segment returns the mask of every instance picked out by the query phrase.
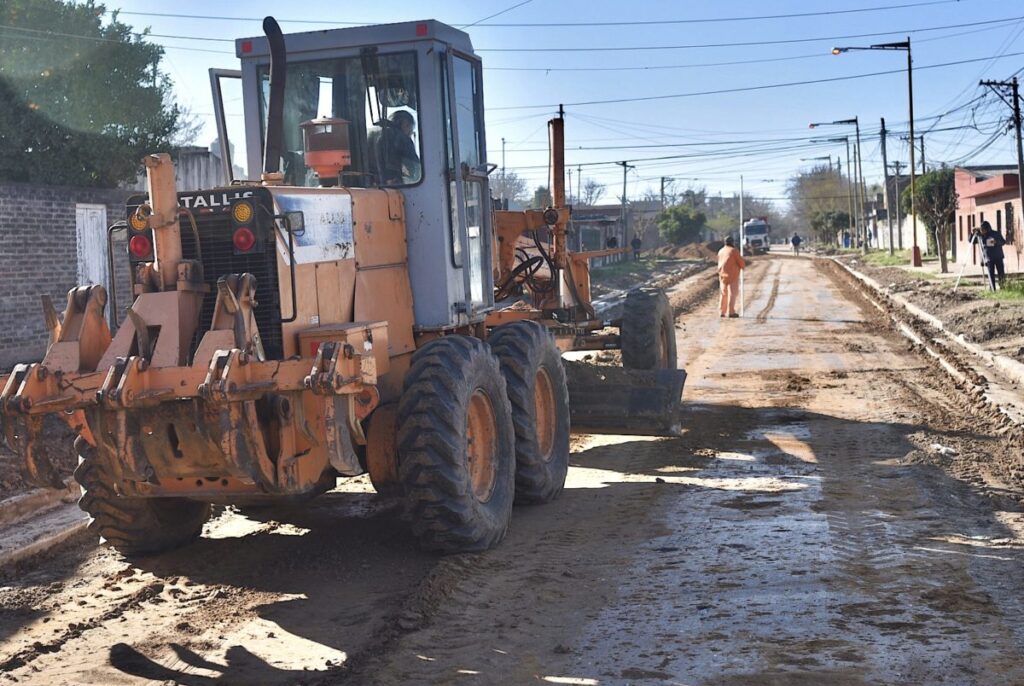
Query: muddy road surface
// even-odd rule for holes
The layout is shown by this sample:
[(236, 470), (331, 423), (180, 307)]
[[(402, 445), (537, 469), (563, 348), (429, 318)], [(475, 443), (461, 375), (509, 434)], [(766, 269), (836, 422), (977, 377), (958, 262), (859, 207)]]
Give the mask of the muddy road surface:
[(719, 319), (715, 301), (681, 314), (677, 328), (681, 364), (688, 370), (686, 431), (680, 438), (576, 437), (567, 489), (552, 505), (516, 509), (510, 535), (498, 549), (484, 554), (439, 558), (418, 552), (395, 504), (375, 496), (366, 481), (355, 480), (301, 509), (220, 512), (197, 543), (174, 553), (131, 562), (82, 538), (54, 554), (0, 572), (0, 684), (579, 684), (1024, 684), (1024, 541), (1018, 488), (1000, 477), (1013, 472), (1020, 453), (926, 358), (910, 350), (833, 270), (807, 259), (756, 259), (748, 273), (745, 318)]

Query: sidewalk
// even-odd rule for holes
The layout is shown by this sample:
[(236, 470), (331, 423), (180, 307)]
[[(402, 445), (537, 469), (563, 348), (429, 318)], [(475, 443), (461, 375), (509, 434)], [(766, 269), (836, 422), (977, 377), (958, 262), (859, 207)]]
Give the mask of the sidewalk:
[[(983, 266), (979, 263), (976, 264), (948, 261), (948, 273), (944, 274), (940, 271), (941, 266), (938, 257), (924, 256), (922, 267), (913, 267), (909, 263), (897, 266), (909, 272), (928, 275), (924, 278), (955, 279), (962, 273), (963, 280), (968, 281), (980, 282), (985, 275)], [(1007, 275), (1024, 275), (1024, 261), (1014, 252), (1008, 249), (1004, 264)], [(876, 254), (883, 251), (872, 251)]]

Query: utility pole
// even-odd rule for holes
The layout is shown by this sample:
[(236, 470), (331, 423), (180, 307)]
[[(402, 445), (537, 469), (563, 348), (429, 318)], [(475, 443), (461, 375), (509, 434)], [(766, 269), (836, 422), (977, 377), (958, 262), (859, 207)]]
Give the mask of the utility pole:
[(898, 228), (899, 228), (898, 237), (898, 249), (902, 251), (903, 247), (902, 239), (903, 235), (902, 230), (901, 203), (901, 196), (899, 184), (899, 180), (902, 168), (906, 165), (898, 160), (890, 164), (894, 168), (895, 174), (896, 214)]
[[(1011, 107), (1013, 114), (1013, 124), (1016, 135), (1016, 141), (1018, 172), (1018, 192), (1022, 210), (1024, 210), (1024, 146), (1022, 146), (1022, 120), (1017, 76), (1008, 81), (981, 81), (980, 85), (987, 86), (997, 93), (1001, 99), (1007, 102), (1005, 89), (1009, 89), (1011, 99), (1008, 103)], [(1012, 232), (1015, 227), (1008, 227), (1007, 233)], [(1013, 223), (1017, 223), (1016, 216)]]
[[(866, 202), (866, 188), (863, 175), (861, 145), (859, 125), (859, 117), (854, 117), (857, 141), (857, 162), (858, 174), (860, 178), (860, 205), (857, 210), (859, 214), (863, 213)], [(864, 254), (868, 253), (868, 246), (867, 239), (868, 233), (866, 217), (863, 217), (861, 222), (862, 226), (862, 232), (861, 237), (862, 243), (861, 247)]]
[(502, 205), (502, 209), (507, 209), (504, 203), (505, 201), (505, 196), (507, 181), (506, 175), (505, 152), (506, 140), (503, 136), (501, 140), (502, 144), (502, 159), (501, 172), (502, 178), (500, 199)]
[[(582, 176), (582, 166), (578, 164), (577, 171), (577, 204), (582, 204), (581, 188)], [(580, 230), (577, 235), (578, 245), (578, 251), (583, 253), (583, 245), (582, 230)]]
[(854, 194), (852, 180), (854, 173), (854, 168), (851, 164), (849, 137), (845, 137), (847, 166), (847, 183), (849, 210), (849, 222), (850, 238), (854, 242), (858, 225), (854, 211)]
[(627, 218), (627, 178), (628, 170), (636, 168), (634, 165), (629, 165), (627, 160), (619, 163), (623, 168), (623, 189), (621, 201), (622, 242), (622, 247), (626, 246), (629, 242)]
[(661, 209), (664, 210), (665, 206), (665, 182), (667, 177), (660, 177), (660, 201)]
[[(740, 175), (740, 194), (739, 201), (740, 217), (739, 248), (740, 254), (742, 257), (745, 244), (744, 209), (744, 182), (743, 175)], [(740, 317), (744, 316), (745, 285), (744, 274), (745, 270), (741, 269), (740, 274), (739, 294), (740, 300)]]
[[(926, 173), (925, 152), (925, 146), (924, 135), (916, 136), (915, 142), (919, 142), (920, 144), (921, 163), (920, 168), (921, 174)], [(909, 141), (909, 136), (901, 136), (899, 140)]]
[(881, 120), (881, 128), (880, 132), (881, 144), (881, 150), (883, 165), (884, 191), (884, 199), (887, 210), (887, 215), (889, 235), (889, 254), (893, 256), (895, 251), (894, 244), (894, 231), (892, 213), (892, 205), (889, 191), (887, 153), (886, 145), (887, 137), (887, 132), (885, 124), (884, 116)]

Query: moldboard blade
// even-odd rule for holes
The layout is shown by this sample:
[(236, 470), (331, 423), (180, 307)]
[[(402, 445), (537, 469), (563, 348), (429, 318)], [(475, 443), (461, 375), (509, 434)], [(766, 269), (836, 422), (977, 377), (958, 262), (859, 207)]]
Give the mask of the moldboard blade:
[(575, 433), (648, 435), (677, 435), (679, 431), (679, 415), (681, 396), (686, 376), (685, 371), (664, 369), (652, 370), (639, 370), (610, 366), (600, 366), (564, 360), (570, 395), (571, 429)]

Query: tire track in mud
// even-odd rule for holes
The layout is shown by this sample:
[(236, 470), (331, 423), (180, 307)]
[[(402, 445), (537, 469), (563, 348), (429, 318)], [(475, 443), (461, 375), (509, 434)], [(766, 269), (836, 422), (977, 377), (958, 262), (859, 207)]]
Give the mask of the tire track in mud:
[(443, 559), (411, 598), (398, 623), (374, 649), (353, 657), (344, 672), (344, 683), (372, 683), (384, 686), (413, 683), (444, 683), (462, 673), (486, 683), (531, 683), (543, 675), (558, 674), (580, 649), (575, 640), (577, 631), (618, 593), (614, 580), (624, 565), (663, 526), (648, 515), (671, 492), (649, 475), (667, 461), (662, 439), (591, 438), (573, 455), (569, 482), (560, 499), (545, 505), (517, 509), (510, 534), (501, 547), (484, 554), (454, 556)]
[(0, 661), (0, 674), (6, 674), (12, 670), (27, 666), (42, 655), (57, 652), (67, 643), (82, 636), (85, 632), (98, 627), (104, 623), (121, 617), (127, 612), (158, 596), (164, 589), (164, 585), (154, 580), (100, 614), (80, 622), (71, 623), (62, 630), (57, 637), (45, 642), (37, 641), (30, 646), (20, 650)]
[(755, 321), (759, 324), (764, 324), (767, 320), (769, 314), (774, 307), (778, 296), (780, 285), (780, 280), (781, 264), (776, 264), (774, 272), (774, 278), (772, 288), (769, 297), (765, 306), (757, 315)]

